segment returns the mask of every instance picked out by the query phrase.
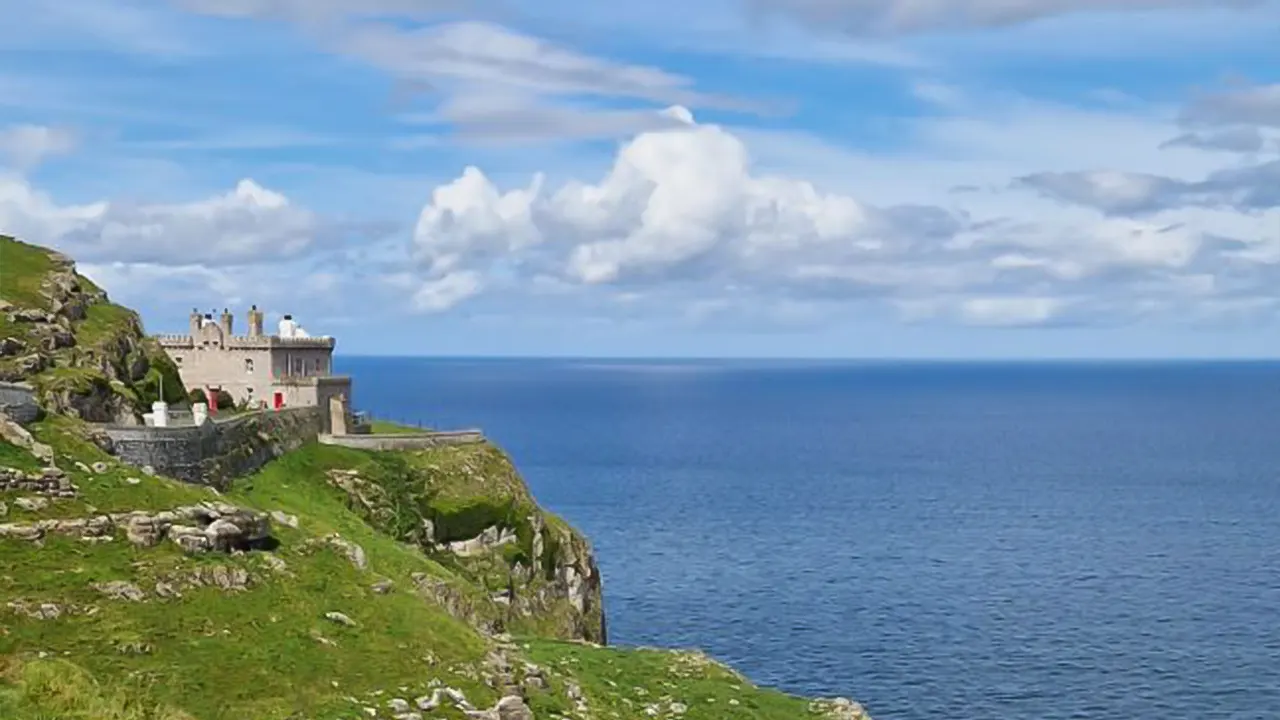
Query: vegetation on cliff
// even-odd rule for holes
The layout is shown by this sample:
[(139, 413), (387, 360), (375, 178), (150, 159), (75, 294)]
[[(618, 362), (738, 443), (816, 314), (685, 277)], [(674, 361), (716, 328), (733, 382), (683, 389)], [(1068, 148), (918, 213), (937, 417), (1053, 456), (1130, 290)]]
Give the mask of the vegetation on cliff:
[(73, 261), (59, 254), (0, 234), (0, 381), (25, 381), (37, 388), (43, 404), (57, 411), (92, 421), (136, 423), (163, 389), (166, 401), (177, 402), (186, 397), (177, 368), (164, 352), (145, 335), (137, 313), (109, 302), (106, 293), (76, 271)]
[[(375, 452), (313, 444), (287, 454), (221, 492), (145, 473), (105, 453), (82, 414), (50, 392), (78, 392), (104, 378), (123, 397), (95, 356), (56, 354), (53, 366), (23, 377), (44, 389), (50, 412), (26, 428), (42, 446), (53, 448), (52, 461), (0, 439), (0, 717), (16, 720), (291, 720), (474, 718), (493, 720), (655, 718), (786, 720), (825, 717), (858, 718), (856, 706), (815, 703), (762, 689), (698, 653), (602, 647), (605, 632), (599, 576), (588, 543), (563, 521), (539, 508), (506, 455), (488, 444), (404, 452)], [(123, 336), (137, 344), (140, 328), (130, 311), (110, 310), (112, 322), (69, 321), (78, 349)], [(1, 263), (6, 301), (19, 308), (35, 307), (40, 284)], [(21, 260), (34, 276), (67, 265), (27, 254)], [(82, 294), (99, 291), (79, 280)]]

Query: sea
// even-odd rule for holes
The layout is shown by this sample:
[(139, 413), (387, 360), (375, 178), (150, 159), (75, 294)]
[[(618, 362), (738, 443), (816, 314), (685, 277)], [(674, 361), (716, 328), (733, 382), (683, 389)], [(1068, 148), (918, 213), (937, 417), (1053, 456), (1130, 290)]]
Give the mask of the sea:
[(1171, 720), (1273, 720), (1280, 717), (1280, 363), (939, 363), (755, 361), (484, 360), (343, 357), (337, 365), (354, 377), (356, 407), (386, 418), (443, 428), (480, 428), (512, 456), (540, 502), (581, 529), (592, 540), (602, 571), (610, 639), (615, 644), (702, 649), (761, 684), (808, 696), (849, 696), (863, 703), (876, 720)]

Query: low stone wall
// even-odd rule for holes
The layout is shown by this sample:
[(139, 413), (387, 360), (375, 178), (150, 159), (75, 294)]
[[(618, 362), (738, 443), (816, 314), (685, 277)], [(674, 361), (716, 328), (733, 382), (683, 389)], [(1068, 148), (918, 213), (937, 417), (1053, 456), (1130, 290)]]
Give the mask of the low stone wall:
[(22, 383), (0, 382), (0, 413), (4, 413), (19, 424), (26, 425), (38, 419), (40, 415), (40, 408), (35, 398), (35, 391), (32, 386)]
[(149, 467), (158, 473), (193, 483), (223, 488), (234, 478), (252, 473), (277, 457), (315, 440), (323, 430), (324, 414), (319, 407), (302, 407), (259, 411), (207, 422), (199, 426), (161, 427), (105, 426), (101, 428), (111, 440), (114, 454), (125, 462), (138, 467)]
[(486, 439), (480, 430), (462, 430), (460, 431), (430, 432), (407, 434), (360, 434), (336, 436), (332, 435), (320, 435), (319, 440), (322, 444), (337, 445), (356, 449), (386, 451), (393, 450), (400, 451), (425, 449), (448, 445), (460, 445), (480, 443)]

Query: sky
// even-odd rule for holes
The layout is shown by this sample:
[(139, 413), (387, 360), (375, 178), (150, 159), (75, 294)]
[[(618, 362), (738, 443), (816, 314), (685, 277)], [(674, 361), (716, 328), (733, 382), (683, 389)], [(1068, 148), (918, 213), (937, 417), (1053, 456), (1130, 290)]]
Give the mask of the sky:
[(1176, 358), (1280, 356), (1280, 33), (1280, 1), (1261, 0), (675, 0), (621, 3), (570, 0), (0, 0), (0, 200), (0, 232), (65, 251), (118, 302), (137, 308), (152, 332), (183, 332), (190, 309), (235, 311), (242, 327), (249, 304), (295, 316), (310, 333), (337, 336), (339, 353), (380, 355), (944, 358)]

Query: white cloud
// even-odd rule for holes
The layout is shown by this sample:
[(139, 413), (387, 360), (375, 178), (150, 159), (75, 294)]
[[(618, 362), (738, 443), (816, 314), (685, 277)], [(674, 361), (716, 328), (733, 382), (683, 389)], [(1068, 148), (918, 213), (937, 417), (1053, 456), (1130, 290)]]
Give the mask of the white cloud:
[(21, 171), (30, 170), (49, 157), (68, 153), (75, 149), (79, 141), (78, 134), (66, 128), (38, 125), (14, 125), (0, 129), (0, 158), (7, 158), (7, 164)]
[[(872, 204), (850, 194), (823, 191), (809, 181), (759, 170), (743, 140), (720, 126), (696, 124), (686, 115), (683, 127), (645, 132), (620, 148), (611, 168), (596, 182), (570, 181), (552, 190), (539, 176), (526, 188), (502, 192), (476, 167), (436, 191), (423, 211), (414, 237), (421, 280), (465, 291), (428, 293), (433, 311), (485, 292), (517, 291), (535, 277), (584, 291), (606, 285), (639, 305), (657, 288), (687, 287), (697, 303), (729, 294), (761, 303), (884, 300), (911, 317), (1005, 326), (1098, 320), (1168, 309), (1192, 296), (1219, 303), (1232, 294), (1254, 292), (1275, 273), (1268, 246), (1234, 239), (1248, 236), (1243, 216), (1231, 210), (1171, 209), (1155, 219), (1103, 217), (1086, 210), (1051, 210), (1011, 189), (951, 206)], [(1054, 176), (1065, 189), (1115, 211), (1146, 207), (1165, 185), (1184, 181), (1128, 173), (1100, 173)], [(1216, 173), (1198, 191), (1228, 193), (1246, 182), (1228, 170)], [(703, 316), (724, 306), (713, 302), (700, 306)]]
[(193, 265), (221, 266), (276, 261), (296, 257), (322, 244), (345, 229), (341, 223), (325, 224), (313, 213), (294, 204), (284, 196), (247, 179), (225, 194), (187, 203), (164, 205), (135, 205), (106, 201), (64, 207), (20, 178), (0, 178), (0, 228), (34, 242), (56, 247), (90, 263), (108, 261), (180, 266)]
[(1065, 303), (1062, 299), (1049, 297), (980, 297), (963, 300), (959, 311), (964, 320), (975, 325), (1002, 326), (1019, 326), (1044, 324), (1058, 315)]
[(446, 274), (442, 277), (424, 282), (414, 293), (412, 299), (413, 307), (416, 311), (431, 313), (444, 311), (477, 294), (482, 290), (483, 282), (481, 275), (473, 271), (460, 271)]
[[(231, 2), (182, 1), (182, 6), (209, 15), (237, 18), (279, 17), (293, 22), (324, 49), (350, 56), (382, 70), (401, 83), (405, 98), (435, 101), (431, 112), (404, 112), (401, 117), (412, 122), (449, 124), (459, 129), (463, 139), (516, 142), (563, 138), (624, 137), (668, 123), (654, 108), (614, 109), (608, 103), (641, 101), (661, 105), (677, 104), (752, 112), (765, 111), (765, 105), (699, 91), (691, 78), (650, 66), (621, 62), (588, 54), (478, 18), (485, 15), (475, 6), (436, 1), (379, 0), (369, 3), (329, 0), (313, 3), (294, 0), (235, 0)], [(441, 13), (452, 8), (467, 9), (469, 21), (444, 21)]]

